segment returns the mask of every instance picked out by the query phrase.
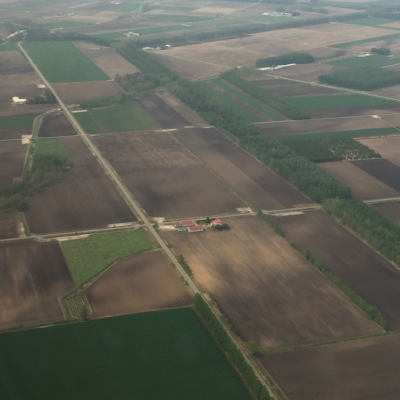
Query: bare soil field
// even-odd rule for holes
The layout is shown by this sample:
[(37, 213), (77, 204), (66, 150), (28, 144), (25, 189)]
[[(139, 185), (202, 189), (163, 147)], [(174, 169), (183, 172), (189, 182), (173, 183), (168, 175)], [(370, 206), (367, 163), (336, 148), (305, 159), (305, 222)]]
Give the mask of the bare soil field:
[(19, 183), (23, 172), (26, 156), (28, 149), (28, 144), (23, 144), (18, 140), (3, 141), (0, 146), (0, 190), (10, 187), (14, 184)]
[(171, 107), (185, 119), (189, 122), (189, 125), (197, 127), (203, 127), (209, 125), (196, 113), (184, 104), (179, 100), (166, 91), (157, 91), (156, 94), (166, 103)]
[(274, 122), (262, 124), (258, 125), (270, 135), (274, 136), (291, 135), (313, 133), (330, 132), (356, 130), (379, 128), (385, 128), (388, 126), (380, 119), (376, 119), (369, 116), (364, 116), (360, 117), (354, 117), (310, 120), (296, 121)]
[(400, 203), (398, 202), (387, 202), (383, 203), (377, 203), (372, 205), (375, 209), (382, 213), (385, 217), (394, 222), (400, 223)]
[[(6, 109), (0, 110), (0, 117), (4, 117), (24, 115), (39, 115), (53, 109), (58, 108), (58, 104), (27, 104), (25, 105), (11, 107)], [(13, 86), (16, 87), (18, 86)]]
[[(73, 20), (78, 21), (90, 22), (95, 24), (104, 23), (112, 21), (116, 19), (120, 16), (124, 14), (122, 13), (110, 11), (92, 12), (88, 10), (87, 12), (78, 11), (75, 16), (69, 17)], [(77, 10), (82, 10), (78, 8)]]
[(172, 56), (165, 52), (164, 53), (160, 53), (156, 54), (156, 58), (169, 68), (177, 72), (182, 78), (190, 80), (201, 79), (210, 77), (218, 75), (228, 70), (229, 67), (222, 66), (205, 63), (195, 60), (189, 60)]
[(241, 337), (246, 341), (256, 340), (263, 349), (270, 349), (323, 341), (337, 338), (352, 337), (369, 332), (381, 332), (380, 328), (376, 325), (327, 280), (266, 223), (257, 217), (243, 217), (226, 220), (231, 229), (223, 232), (210, 231), (194, 234), (178, 232), (164, 232), (167, 241), (171, 243), (176, 254), (183, 254), (193, 271), (195, 279), (202, 287), (214, 296), (221, 310), (238, 330)]
[[(400, 100), (400, 85), (395, 85), (397, 86), (394, 86), (378, 90), (377, 90), (373, 92), (374, 94), (382, 96)], [(397, 71), (400, 66), (398, 65), (390, 69), (396, 69)]]
[(296, 205), (310, 203), (308, 199), (269, 169), (238, 146), (225, 137), (215, 129), (196, 129), (190, 130), (187, 129), (171, 133), (198, 158), (210, 168), (230, 186), (234, 191), (238, 193), (256, 209), (266, 209), (271, 210), (288, 208)]
[(400, 167), (396, 165), (385, 159), (374, 159), (372, 160), (362, 160), (353, 162), (353, 164), (375, 178), (382, 182), (396, 191), (400, 193)]
[(79, 49), (89, 58), (100, 68), (112, 79), (114, 79), (115, 75), (133, 74), (141, 71), (124, 58), (112, 48), (108, 47), (102, 47), (92, 44), (94, 43), (78, 42), (74, 42), (75, 46)]
[(25, 214), (31, 231), (37, 233), (63, 232), (105, 227), (110, 224), (136, 221), (136, 218), (115, 187), (81, 139), (78, 137), (60, 138), (74, 164), (74, 169), (64, 175), (62, 179), (54, 185), (43, 190), (28, 200), (28, 209)]
[[(370, 51), (372, 47), (378, 48), (382, 47), (395, 49), (400, 47), (400, 39), (398, 38), (392, 39), (394, 38), (390, 39), (380, 40), (377, 41), (361, 44), (356, 45), (349, 47), (346, 48), (347, 51), (351, 53), (369, 52)], [(378, 37), (393, 34), (391, 35), (396, 34), (396, 30), (391, 30), (392, 33), (387, 33), (390, 30), (386, 29), (385, 31), (386, 33), (380, 33), (375, 36)]]
[(163, 217), (168, 219), (175, 218), (214, 215), (235, 212), (238, 207), (243, 207), (243, 203), (206, 168), (183, 147), (166, 132), (135, 132), (133, 133), (105, 134), (94, 137), (93, 140), (139, 202), (150, 216)]
[(381, 115), (395, 113), (400, 113), (400, 103), (395, 105), (369, 106), (352, 107), (342, 108), (323, 109), (313, 110), (305, 110), (312, 118), (325, 118), (346, 117), (351, 116), (374, 115)]
[(69, 291), (73, 286), (73, 282), (58, 243), (53, 241), (44, 243), (30, 241), (4, 245), (0, 245), (0, 291), (2, 295), (0, 299), (0, 329), (6, 329), (14, 326), (38, 324), (53, 321), (63, 320), (64, 316), (59, 304), (58, 299)]
[(400, 387), (400, 382), (398, 378), (400, 371), (399, 361), (400, 353), (400, 334), (394, 334), (383, 336), (348, 342), (297, 350), (278, 354), (270, 354), (262, 357), (262, 363), (290, 400), (353, 400), (357, 399), (370, 400), (380, 399), (391, 400), (397, 400)]
[(19, 51), (0, 51), (0, 86), (27, 85), (31, 85), (38, 84), (42, 83), (40, 79), (36, 74), (30, 65)]
[(77, 135), (75, 130), (69, 121), (64, 114), (60, 112), (61, 113), (53, 113), (47, 116), (43, 119), (41, 124), (39, 133), (39, 137), (51, 137), (66, 136), (70, 136)]
[(85, 101), (90, 101), (113, 96), (123, 91), (118, 85), (110, 81), (102, 81), (100, 82), (85, 82), (63, 83), (58, 83), (52, 84), (53, 87), (62, 100), (68, 104), (78, 104)]
[(398, 166), (400, 166), (400, 136), (385, 136), (387, 137), (382, 137), (368, 138), (358, 139), (358, 141), (367, 146), (371, 148), (377, 152), (383, 157), (387, 159)]
[(274, 221), (280, 224), (287, 237), (292, 240), (304, 249), (309, 249), (316, 258), (325, 260), (326, 268), (331, 271), (348, 286), (369, 303), (377, 307), (385, 318), (390, 329), (395, 330), (400, 329), (400, 272), (393, 266), (327, 214), (321, 211), (311, 211), (303, 214), (281, 217), (273, 217)]
[(19, 236), (18, 221), (18, 213), (16, 212), (8, 212), (1, 210), (0, 211), (0, 239), (4, 239), (17, 237)]
[(102, 317), (148, 311), (189, 305), (192, 301), (188, 291), (176, 272), (160, 251), (155, 251), (138, 255), (119, 261), (89, 287), (85, 292), (95, 317)]
[(378, 199), (396, 197), (400, 197), (400, 193), (393, 189), (356, 166), (352, 162), (346, 161), (319, 163), (318, 166), (346, 185), (350, 187), (354, 196), (359, 199), (366, 200)]
[(192, 125), (178, 113), (158, 96), (155, 92), (142, 95), (137, 101), (143, 109), (153, 117), (156, 121), (160, 123), (162, 127), (167, 128), (180, 128)]
[(0, 129), (0, 140), (20, 139), (24, 135), (30, 135), (31, 133), (31, 128), (18, 128), (14, 129)]

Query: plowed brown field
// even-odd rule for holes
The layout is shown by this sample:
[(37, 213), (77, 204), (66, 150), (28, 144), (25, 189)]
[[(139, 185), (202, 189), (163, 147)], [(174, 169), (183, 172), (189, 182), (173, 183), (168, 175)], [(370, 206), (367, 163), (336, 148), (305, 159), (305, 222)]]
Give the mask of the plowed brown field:
[(52, 113), (44, 118), (42, 121), (39, 133), (39, 137), (49, 137), (68, 136), (72, 136), (77, 134), (75, 130), (71, 124), (63, 113)]
[(18, 227), (18, 216), (17, 212), (9, 212), (1, 211), (0, 209), (0, 239), (12, 238), (15, 237), (19, 236)]
[(26, 155), (28, 148), (28, 144), (23, 144), (18, 140), (11, 140), (2, 142), (0, 148), (0, 190), (10, 187), (14, 184), (19, 183), (22, 176)]

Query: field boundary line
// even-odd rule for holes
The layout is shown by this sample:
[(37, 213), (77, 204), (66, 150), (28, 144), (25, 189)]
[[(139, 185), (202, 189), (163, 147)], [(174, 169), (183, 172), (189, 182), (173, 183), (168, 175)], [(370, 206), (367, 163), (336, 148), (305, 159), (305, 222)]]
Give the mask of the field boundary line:
[[(208, 302), (193, 281), (185, 271), (169, 248), (150, 222), (137, 202), (123, 184), (120, 178), (110, 167), (99, 150), (91, 141), (86, 133), (77, 121), (64, 103), (40, 71), (19, 41), (18, 45), (21, 51), (25, 56), (31, 65), (48, 87), (54, 94), (65, 114), (84, 142), (96, 157), (97, 161), (109, 174), (115, 184), (126, 197), (126, 199), (136, 211), (146, 226), (174, 265), (188, 284), (194, 294), (200, 294), (209, 307)], [(252, 363), (248, 356), (238, 344), (227, 328), (223, 325), (227, 333), (235, 345), (243, 355), (247, 363), (252, 369), (257, 378), (267, 389), (273, 399), (278, 400), (265, 381), (265, 380)], [(223, 323), (217, 313), (211, 308), (212, 312), (221, 323)]]

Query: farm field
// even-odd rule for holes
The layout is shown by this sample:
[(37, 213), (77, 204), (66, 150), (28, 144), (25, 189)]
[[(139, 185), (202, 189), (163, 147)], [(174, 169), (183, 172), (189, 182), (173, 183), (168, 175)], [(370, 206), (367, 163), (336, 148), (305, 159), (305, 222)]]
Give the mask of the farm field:
[(149, 215), (154, 217), (177, 218), (213, 215), (235, 212), (238, 207), (243, 207), (243, 203), (210, 172), (183, 147), (166, 132), (154, 132), (148, 133), (136, 132), (138, 133), (108, 134), (96, 136), (93, 140), (104, 156), (113, 167), (135, 197)]
[(400, 136), (387, 136), (389, 137), (367, 138), (358, 139), (361, 143), (369, 147), (379, 153), (383, 157), (387, 159), (398, 166), (400, 166)]
[(43, 118), (40, 128), (39, 137), (44, 137), (49, 138), (47, 137), (70, 136), (77, 135), (76, 131), (63, 113), (53, 113)]
[(400, 33), (393, 33), (385, 35), (381, 35), (384, 33), (383, 32), (378, 36), (364, 39), (349, 41), (337, 44), (331, 47), (339, 48), (343, 48), (352, 47), (357, 45), (361, 45), (368, 44), (385, 40), (391, 40), (400, 38)]
[(107, 108), (95, 109), (91, 109), (86, 112), (79, 113), (75, 113), (75, 117), (83, 128), (88, 134), (93, 134), (117, 132), (121, 132), (151, 130), (163, 128), (162, 126), (136, 102), (130, 102), (122, 105)]
[(310, 83), (317, 82), (320, 75), (335, 72), (343, 68), (327, 64), (312, 64), (298, 65), (280, 70), (267, 71), (269, 76), (281, 77), (284, 78), (295, 79), (304, 82), (308, 82)]
[(353, 164), (364, 171), (385, 184), (400, 193), (400, 167), (396, 165), (385, 159), (377, 159), (375, 160), (366, 160), (354, 161)]
[(95, 317), (104, 317), (112, 315), (120, 315), (169, 308), (186, 306), (192, 304), (192, 299), (188, 291), (175, 270), (160, 251), (156, 251), (130, 257), (116, 263), (93, 283), (85, 292)]
[(398, 360), (400, 353), (400, 334), (391, 335), (310, 348), (278, 354), (270, 354), (263, 357), (262, 362), (285, 393), (292, 400), (349, 400), (360, 399), (371, 400), (379, 398), (387, 400), (397, 400), (400, 387), (398, 377), (399, 371)]
[[(67, 151), (74, 165), (73, 169), (64, 175), (62, 179), (54, 185), (43, 190), (28, 200), (28, 208), (25, 214), (31, 231), (37, 233), (65, 232), (105, 227), (111, 224), (132, 222), (137, 220), (111, 181), (79, 137), (59, 138)], [(43, 219), (43, 215), (48, 216)]]
[(324, 119), (320, 119), (296, 121), (274, 122), (258, 125), (262, 128), (270, 135), (274, 136), (295, 135), (304, 135), (331, 132), (352, 131), (357, 132), (358, 130), (389, 129), (382, 119), (376, 119), (369, 116), (364, 116), (360, 117), (355, 117)]
[(137, 254), (152, 250), (154, 245), (147, 231), (143, 229), (135, 231), (129, 231), (113, 232), (93, 234), (81, 239), (62, 241), (61, 247), (70, 270), (75, 282), (79, 285), (91, 279), (112, 265), (118, 260)]
[(385, 56), (375, 55), (371, 55), (367, 57), (354, 57), (338, 60), (328, 62), (328, 64), (341, 67), (352, 68), (358, 68), (366, 66), (379, 67), (379, 68), (388, 66), (400, 63), (400, 59), (396, 58), (390, 58)]
[(16, 326), (37, 324), (63, 320), (64, 316), (57, 299), (73, 288), (73, 282), (58, 243), (53, 241), (44, 243), (31, 241), (8, 244), (0, 244), (0, 290), (2, 294), (0, 298), (0, 329), (6, 329)]
[(48, 81), (52, 83), (66, 82), (104, 81), (110, 79), (99, 67), (88, 58), (71, 42), (50, 42), (25, 42), (23, 46), (29, 55)]
[(0, 51), (0, 86), (5, 86), (34, 85), (42, 83), (40, 79), (34, 71), (30, 65), (19, 51)]
[[(59, 390), (57, 400), (95, 398), (99, 400), (134, 398), (138, 400), (152, 399), (157, 400), (248, 400), (252, 398), (231, 366), (203, 324), (192, 309), (185, 308), (104, 319), (49, 328), (3, 334), (1, 347), (2, 371), (7, 371), (7, 380), (5, 373), (1, 373), (0, 397), (12, 400), (36, 400), (53, 397), (55, 387)], [(25, 385), (10, 386), (10, 378), (13, 382), (24, 381)], [(27, 360), (21, 364), (17, 360)], [(36, 383), (41, 382), (40, 387)]]
[(18, 212), (8, 212), (0, 210), (0, 239), (5, 239), (9, 238), (18, 237), (20, 233), (18, 216)]
[[(244, 341), (256, 340), (262, 349), (272, 349), (379, 332), (382, 330), (376, 325), (327, 280), (265, 222), (255, 216), (224, 220), (230, 225), (230, 230), (222, 232), (209, 231), (197, 234), (183, 234), (179, 232), (163, 232), (163, 236), (171, 243), (176, 254), (182, 254), (193, 271), (195, 279), (205, 290), (213, 295), (221, 310), (236, 328)], [(318, 297), (318, 307), (314, 301)]]
[(274, 217), (273, 220), (280, 225), (288, 238), (296, 243), (304, 249), (309, 249), (316, 258), (324, 260), (327, 268), (344, 283), (370, 304), (377, 307), (391, 330), (396, 330), (400, 328), (399, 299), (400, 272), (393, 266), (324, 212), (320, 211), (311, 211), (303, 214), (281, 217)]
[(137, 100), (138, 104), (150, 115), (164, 128), (180, 128), (192, 125), (176, 111), (170, 106), (160, 97), (154, 91), (153, 93), (149, 93), (142, 96)]
[(0, 147), (0, 190), (8, 188), (15, 184), (19, 183), (22, 177), (26, 156), (28, 149), (28, 144), (21, 144), (21, 142), (17, 140), (3, 141)]
[(101, 98), (114, 96), (123, 91), (115, 82), (107, 81), (102, 81), (100, 82), (83, 82), (61, 83), (57, 83), (52, 85), (59, 96), (67, 105), (75, 104), (80, 104), (81, 102), (101, 99)]
[(400, 223), (400, 203), (396, 202), (387, 202), (383, 203), (377, 203), (372, 205), (375, 209), (381, 212), (385, 217), (394, 222)]
[(113, 80), (116, 75), (132, 74), (141, 71), (137, 68), (119, 54), (112, 48), (108, 47), (95, 47), (92, 43), (80, 42), (74, 42), (74, 44), (79, 50), (91, 60), (108, 76)]
[(187, 129), (171, 133), (176, 138), (196, 156), (210, 168), (220, 177), (236, 192), (253, 206), (257, 209), (283, 209), (292, 207), (297, 205), (311, 203), (308, 199), (268, 168), (225, 137), (215, 129), (198, 129), (190, 130)]
[(351, 188), (354, 197), (364, 200), (381, 199), (395, 197), (400, 197), (400, 193), (395, 190), (357, 166), (349, 161), (341, 161), (335, 162), (321, 163), (317, 165)]

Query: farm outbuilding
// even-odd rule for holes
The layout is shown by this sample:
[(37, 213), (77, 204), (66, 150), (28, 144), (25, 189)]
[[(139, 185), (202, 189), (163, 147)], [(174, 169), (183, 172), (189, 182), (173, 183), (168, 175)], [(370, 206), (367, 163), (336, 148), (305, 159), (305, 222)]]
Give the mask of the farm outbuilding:
[(221, 225), (223, 224), (221, 220), (222, 219), (216, 219), (214, 220), (213, 220), (211, 224), (213, 225), (211, 226)]
[(181, 228), (188, 227), (196, 225), (195, 224), (193, 220), (186, 220), (188, 221), (184, 221), (176, 223), (175, 226), (177, 228)]
[(194, 225), (196, 226), (192, 226), (188, 227), (188, 230), (190, 233), (195, 232), (200, 232), (204, 231), (204, 226), (200, 225)]

